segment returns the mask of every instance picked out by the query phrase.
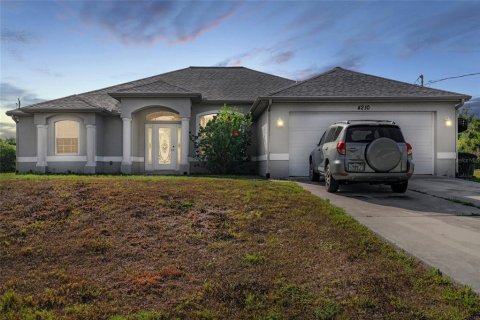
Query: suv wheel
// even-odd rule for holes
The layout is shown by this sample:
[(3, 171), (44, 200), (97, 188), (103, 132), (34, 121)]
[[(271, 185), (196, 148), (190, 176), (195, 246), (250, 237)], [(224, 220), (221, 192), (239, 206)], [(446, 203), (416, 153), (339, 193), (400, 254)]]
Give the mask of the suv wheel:
[(326, 167), (325, 174), (325, 186), (327, 190), (327, 192), (334, 193), (338, 191), (339, 187), (339, 182), (337, 181), (331, 176), (330, 166), (329, 163)]
[(407, 191), (408, 185), (408, 181), (403, 182), (394, 184), (391, 185), (391, 187), (392, 191), (396, 193), (405, 193)]
[(319, 174), (314, 171), (313, 164), (314, 163), (310, 162), (309, 171), (309, 177), (310, 181), (319, 181)]

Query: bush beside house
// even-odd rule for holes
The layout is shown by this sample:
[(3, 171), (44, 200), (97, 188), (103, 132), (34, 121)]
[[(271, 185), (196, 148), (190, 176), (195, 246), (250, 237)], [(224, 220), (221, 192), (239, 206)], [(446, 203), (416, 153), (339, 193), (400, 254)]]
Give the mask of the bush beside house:
[(198, 135), (192, 135), (191, 138), (194, 143), (196, 153), (195, 158), (203, 164), (211, 173), (222, 174), (234, 173), (236, 166), (240, 163), (248, 161), (247, 150), (251, 143), (251, 130), (252, 120), (250, 115), (245, 115), (241, 113), (235, 108), (225, 105), (218, 114), (203, 127), (200, 127)]
[(0, 139), (0, 172), (14, 172), (16, 169), (16, 143), (14, 138), (8, 138), (6, 139)]

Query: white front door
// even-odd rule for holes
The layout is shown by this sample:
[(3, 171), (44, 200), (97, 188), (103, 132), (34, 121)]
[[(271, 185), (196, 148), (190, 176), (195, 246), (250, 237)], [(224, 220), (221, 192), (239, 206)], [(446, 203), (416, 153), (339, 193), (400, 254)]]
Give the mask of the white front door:
[(177, 145), (178, 139), (178, 131), (179, 126), (176, 124), (147, 124), (145, 134), (145, 168), (147, 171), (156, 170), (178, 170), (178, 151), (179, 145)]

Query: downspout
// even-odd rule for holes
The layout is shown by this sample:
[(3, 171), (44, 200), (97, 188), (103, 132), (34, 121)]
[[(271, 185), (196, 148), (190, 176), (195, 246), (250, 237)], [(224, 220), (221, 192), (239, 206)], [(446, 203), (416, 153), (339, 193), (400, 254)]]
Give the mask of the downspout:
[(271, 130), (270, 129), (270, 112), (272, 103), (272, 99), (269, 99), (268, 101), (267, 112), (267, 148), (266, 152), (267, 158), (267, 163), (266, 178), (269, 179), (270, 177), (270, 141), (271, 143), (270, 134)]
[(459, 104), (455, 105), (455, 111), (456, 115), (455, 120), (456, 118), (455, 125), (455, 149), (456, 155), (455, 162), (455, 177), (459, 176), (458, 175), (458, 131), (458, 117), (459, 115), (458, 110), (464, 105), (465, 101), (465, 99), (461, 99)]

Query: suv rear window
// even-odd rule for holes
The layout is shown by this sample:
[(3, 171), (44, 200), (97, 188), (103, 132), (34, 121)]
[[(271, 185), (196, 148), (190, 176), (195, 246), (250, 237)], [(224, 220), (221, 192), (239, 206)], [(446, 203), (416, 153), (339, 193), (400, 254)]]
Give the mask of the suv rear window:
[(346, 142), (350, 142), (367, 143), (379, 138), (384, 137), (389, 138), (393, 140), (398, 143), (405, 142), (403, 136), (399, 127), (391, 126), (355, 126), (347, 128), (346, 138)]

